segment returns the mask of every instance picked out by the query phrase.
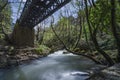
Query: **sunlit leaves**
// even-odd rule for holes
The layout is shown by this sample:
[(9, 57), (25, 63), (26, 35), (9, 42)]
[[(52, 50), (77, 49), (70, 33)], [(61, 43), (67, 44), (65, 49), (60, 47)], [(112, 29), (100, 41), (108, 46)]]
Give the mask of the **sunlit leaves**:
[[(10, 4), (7, 4), (0, 13), (0, 32), (1, 30), (1, 26), (2, 26), (9, 32), (10, 31), (11, 23), (11, 11)], [(4, 4), (7, 2), (5, 1), (0, 1), (0, 5), (1, 7), (5, 5)]]

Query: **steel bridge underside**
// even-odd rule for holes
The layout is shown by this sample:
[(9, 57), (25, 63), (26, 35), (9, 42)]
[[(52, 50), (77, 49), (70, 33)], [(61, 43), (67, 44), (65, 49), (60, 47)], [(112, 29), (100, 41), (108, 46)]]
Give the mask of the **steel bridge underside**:
[(20, 26), (33, 28), (34, 27), (45, 19), (47, 18), (59, 9), (71, 1), (72, 0), (27, 0), (25, 4), (24, 8), (18, 21), (18, 22)]

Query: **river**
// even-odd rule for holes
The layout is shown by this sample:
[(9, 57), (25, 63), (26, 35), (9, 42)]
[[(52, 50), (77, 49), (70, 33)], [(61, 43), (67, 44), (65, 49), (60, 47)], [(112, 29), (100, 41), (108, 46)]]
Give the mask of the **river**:
[(91, 61), (87, 59), (80, 56), (74, 55), (70, 53), (71, 54), (63, 54), (63, 50), (59, 50), (61, 51), (58, 51), (53, 54), (51, 54), (46, 57), (35, 60), (30, 63), (25, 64), (15, 67), (8, 69), (1, 69), (0, 72), (0, 80), (84, 80), (89, 77), (87, 72), (86, 71), (90, 70), (90, 68), (94, 66), (94, 63)]

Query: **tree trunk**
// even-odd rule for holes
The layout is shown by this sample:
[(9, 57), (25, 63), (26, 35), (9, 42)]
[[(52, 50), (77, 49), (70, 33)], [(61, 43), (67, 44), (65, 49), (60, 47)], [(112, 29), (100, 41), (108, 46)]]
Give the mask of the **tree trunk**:
[(115, 0), (111, 0), (111, 7), (112, 5), (111, 12), (111, 24), (113, 35), (116, 41), (116, 44), (118, 49), (118, 53), (117, 58), (118, 62), (120, 62), (120, 39), (119, 39), (116, 27), (116, 20), (115, 22), (116, 18), (115, 13), (116, 13), (115, 6)]
[[(89, 20), (89, 14), (88, 14), (88, 4), (87, 4), (87, 0), (85, 0), (85, 7), (86, 7), (85, 12), (86, 13), (86, 20), (87, 20), (88, 28), (89, 28), (90, 35), (93, 42), (95, 46), (95, 48), (108, 62), (109, 63), (109, 66), (113, 65), (115, 63), (113, 61), (111, 58), (108, 54), (106, 54), (102, 49), (100, 49), (99, 45), (98, 45), (97, 39), (96, 39), (96, 35), (93, 35), (93, 33), (94, 31), (92, 30), (92, 28)], [(92, 31), (93, 31), (93, 32)], [(95, 31), (96, 32), (96, 31)]]

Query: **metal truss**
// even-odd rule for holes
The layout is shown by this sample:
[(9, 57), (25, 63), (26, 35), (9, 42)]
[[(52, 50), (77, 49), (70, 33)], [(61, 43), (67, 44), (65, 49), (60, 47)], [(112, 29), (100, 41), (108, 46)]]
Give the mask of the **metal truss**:
[(47, 18), (59, 9), (71, 1), (72, 0), (27, 0), (25, 4), (24, 8), (22, 12), (19, 21), (18, 19), (19, 25), (24, 26), (26, 26), (32, 28), (35, 26), (39, 23), (43, 21), (43, 20)]

